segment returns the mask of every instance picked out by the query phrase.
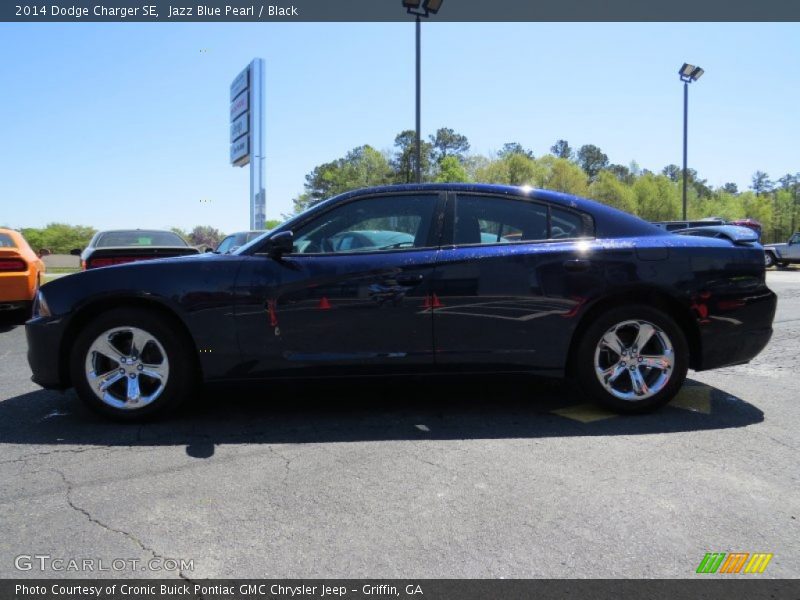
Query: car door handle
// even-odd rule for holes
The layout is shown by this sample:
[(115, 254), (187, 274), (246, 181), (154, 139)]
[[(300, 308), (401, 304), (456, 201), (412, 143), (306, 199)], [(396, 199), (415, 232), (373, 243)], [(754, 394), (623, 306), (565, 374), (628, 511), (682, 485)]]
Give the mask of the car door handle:
[(401, 285), (416, 285), (422, 282), (425, 277), (421, 274), (414, 274), (412, 275), (400, 275), (396, 277), (397, 283)]
[(575, 259), (571, 260), (568, 260), (563, 263), (565, 270), (572, 272), (578, 272), (587, 271), (591, 266), (591, 261), (583, 259)]

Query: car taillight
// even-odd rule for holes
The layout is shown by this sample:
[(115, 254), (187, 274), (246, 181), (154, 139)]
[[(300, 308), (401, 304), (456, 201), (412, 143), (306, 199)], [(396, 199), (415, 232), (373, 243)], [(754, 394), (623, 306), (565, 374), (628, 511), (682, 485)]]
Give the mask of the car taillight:
[(119, 257), (103, 257), (90, 259), (86, 268), (94, 268), (103, 267), (134, 262), (138, 260), (145, 260), (148, 258), (146, 257), (117, 256)]
[(25, 261), (18, 259), (0, 259), (0, 272), (22, 272), (27, 270), (27, 264)]

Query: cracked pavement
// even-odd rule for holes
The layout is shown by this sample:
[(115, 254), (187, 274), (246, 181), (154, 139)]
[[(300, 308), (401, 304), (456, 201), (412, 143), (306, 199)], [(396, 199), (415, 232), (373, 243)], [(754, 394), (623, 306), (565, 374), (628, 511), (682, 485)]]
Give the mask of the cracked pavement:
[[(751, 364), (691, 375), (688, 386), (703, 393), (708, 406), (672, 406), (649, 416), (600, 418), (586, 423), (551, 412), (583, 402), (562, 385), (520, 377), (277, 383), (209, 389), (172, 418), (142, 426), (109, 423), (84, 411), (71, 393), (45, 392), (30, 382), (23, 327), (0, 325), (0, 577), (165, 577), (193, 579), (212, 577), (605, 577), (692, 577), (705, 552), (771, 552), (775, 555), (764, 577), (794, 577), (800, 560), (800, 467), (796, 374), (800, 364), (800, 270), (769, 272), (768, 283), (780, 295), (774, 337), (767, 349)], [(67, 559), (138, 560), (141, 568), (99, 572), (18, 571), (14, 557), (35, 554)], [(140, 570), (150, 559), (192, 559), (191, 569)]]

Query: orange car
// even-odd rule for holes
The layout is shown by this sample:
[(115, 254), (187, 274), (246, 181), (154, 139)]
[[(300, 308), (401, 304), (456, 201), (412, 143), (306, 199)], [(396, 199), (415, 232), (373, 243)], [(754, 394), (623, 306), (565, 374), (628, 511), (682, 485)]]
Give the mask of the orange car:
[(13, 310), (24, 308), (29, 310), (41, 283), (45, 272), (45, 266), (41, 259), (34, 252), (19, 232), (8, 229), (0, 228), (0, 311)]

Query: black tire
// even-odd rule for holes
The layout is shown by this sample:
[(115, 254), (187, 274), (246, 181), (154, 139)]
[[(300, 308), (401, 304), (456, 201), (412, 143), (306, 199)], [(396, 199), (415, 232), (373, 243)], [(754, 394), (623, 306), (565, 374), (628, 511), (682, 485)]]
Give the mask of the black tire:
[(776, 256), (771, 251), (765, 251), (765, 268), (770, 268), (775, 266), (777, 262)]
[[(87, 324), (77, 337), (70, 354), (70, 372), (73, 385), (80, 399), (94, 412), (119, 421), (139, 421), (149, 419), (156, 415), (162, 415), (175, 408), (196, 389), (198, 374), (195, 357), (186, 351), (193, 346), (185, 334), (168, 319), (153, 311), (139, 308), (116, 308), (100, 314)], [(113, 329), (135, 328), (149, 334), (155, 342), (148, 342), (140, 358), (145, 362), (145, 352), (155, 353), (156, 358), (166, 354), (167, 373), (166, 382), (157, 396), (147, 404), (137, 408), (122, 408), (109, 404), (97, 395), (90, 384), (87, 372), (87, 357), (93, 344), (104, 333)], [(142, 384), (142, 391), (147, 385), (156, 390), (156, 380), (145, 377)], [(127, 385), (126, 374), (115, 386)], [(119, 387), (108, 392), (121, 396)], [(123, 346), (125, 332), (117, 332), (121, 337)], [(100, 360), (107, 360), (104, 355), (100, 354)], [(147, 358), (148, 362), (156, 362), (151, 358)], [(122, 366), (117, 359), (117, 368)], [(125, 367), (134, 370), (134, 365)], [(138, 384), (140, 375), (135, 375)], [(137, 351), (130, 350), (135, 357)], [(93, 358), (99, 356), (92, 351)], [(109, 373), (117, 371), (115, 367)], [(127, 406), (132, 405), (123, 400)]]
[[(683, 331), (669, 315), (662, 311), (645, 305), (632, 304), (611, 309), (597, 316), (582, 335), (574, 359), (572, 371), (577, 377), (577, 384), (584, 394), (598, 403), (616, 412), (627, 414), (635, 414), (651, 412), (666, 404), (677, 394), (685, 380), (688, 368), (689, 354), (688, 345)], [(604, 351), (609, 357), (615, 354), (599, 349), (602, 338), (609, 330), (618, 325), (629, 321), (641, 321), (655, 326), (671, 345), (673, 352), (673, 364), (659, 391), (651, 396), (633, 399), (623, 399), (615, 395), (602, 384), (597, 374), (595, 365), (596, 351), (602, 356)], [(657, 378), (662, 371), (655, 369), (645, 369), (645, 378)], [(632, 382), (634, 376), (623, 369), (621, 377), (627, 376), (628, 383)], [(654, 336), (653, 344), (659, 344), (663, 338)], [(646, 354), (652, 353), (643, 348), (636, 352)], [(619, 362), (615, 364), (623, 365), (624, 357), (618, 356)], [(618, 385), (623, 388), (627, 381), (621, 380)], [(627, 332), (622, 328), (620, 335)]]
[(778, 268), (783, 269), (788, 268), (789, 264), (788, 262), (777, 262), (777, 264)]

